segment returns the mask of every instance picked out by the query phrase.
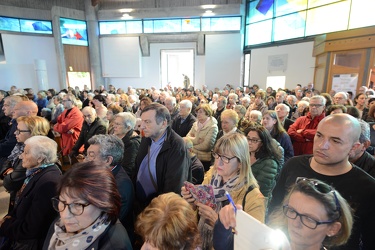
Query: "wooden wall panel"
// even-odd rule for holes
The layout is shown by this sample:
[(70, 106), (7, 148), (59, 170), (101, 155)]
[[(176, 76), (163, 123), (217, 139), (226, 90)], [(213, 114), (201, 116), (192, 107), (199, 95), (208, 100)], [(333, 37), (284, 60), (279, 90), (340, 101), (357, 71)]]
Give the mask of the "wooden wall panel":
[(66, 70), (67, 72), (71, 71), (76, 72), (91, 72), (90, 68), (89, 54), (89, 50), (87, 46), (64, 45), (64, 53), (66, 65)]

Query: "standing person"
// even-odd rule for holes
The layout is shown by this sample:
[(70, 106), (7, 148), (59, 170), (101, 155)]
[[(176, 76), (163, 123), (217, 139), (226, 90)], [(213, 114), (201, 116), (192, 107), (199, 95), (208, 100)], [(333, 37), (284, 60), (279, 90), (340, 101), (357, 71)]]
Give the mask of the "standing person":
[(36, 105), (37, 103), (38, 109), (38, 114), (40, 117), (42, 109), (47, 107), (48, 102), (46, 92), (44, 91), (39, 91), (37, 94)]
[(63, 98), (64, 111), (60, 115), (57, 120), (57, 123), (54, 125), (53, 130), (61, 135), (61, 142), (62, 156), (67, 156), (71, 153), (72, 149), (79, 137), (84, 119), (80, 110), (76, 106), (76, 97), (72, 94), (66, 94)]
[(33, 136), (25, 141), (25, 146), (24, 151), (21, 155), (22, 165), (26, 170), (26, 178), (18, 194), (13, 211), (0, 220), (0, 235), (7, 239), (7, 245), (2, 247), (2, 249), (19, 249), (38, 250), (42, 248), (49, 227), (56, 215), (50, 200), (56, 195), (56, 185), (61, 177), (61, 172), (56, 164), (57, 160), (57, 143), (45, 136)]
[(200, 216), (198, 227), (203, 241), (202, 248), (204, 250), (212, 249), (213, 243), (213, 227), (218, 219), (218, 214), (222, 208), (229, 203), (225, 191), (229, 192), (235, 203), (244, 204), (244, 211), (263, 223), (265, 216), (265, 201), (264, 197), (260, 191), (257, 182), (252, 173), (251, 168), (249, 150), (248, 144), (245, 136), (238, 133), (233, 133), (220, 138), (216, 144), (212, 154), (215, 159), (214, 165), (206, 174), (202, 184), (213, 186), (216, 203), (216, 208), (212, 208), (199, 202), (194, 199), (189, 191), (183, 186), (181, 189), (181, 194), (185, 200), (187, 200)]
[(176, 133), (182, 137), (185, 137), (188, 133), (196, 120), (196, 117), (191, 114), (193, 104), (188, 100), (182, 100), (179, 104), (180, 108), (179, 112), (179, 116), (172, 122), (172, 128)]
[[(313, 151), (313, 155), (304, 155), (292, 158), (284, 165), (274, 191), (270, 209), (273, 210), (276, 206), (280, 206), (288, 188), (294, 183), (297, 177), (301, 177), (312, 178), (329, 183), (337, 190), (338, 190), (351, 206), (354, 211), (354, 222), (352, 234), (347, 244), (337, 249), (361, 249), (360, 244), (363, 244), (362, 249), (375, 249), (375, 239), (373, 236), (373, 226), (375, 223), (375, 200), (368, 197), (375, 197), (375, 179), (356, 166), (349, 163), (349, 155), (360, 145), (359, 138), (361, 129), (358, 120), (346, 114), (335, 114), (325, 117), (319, 124), (314, 138)], [(366, 186), (366, 191), (362, 188)]]
[(211, 164), (211, 151), (215, 145), (216, 137), (218, 133), (218, 127), (216, 119), (212, 115), (212, 110), (208, 104), (202, 104), (197, 107), (197, 121), (193, 125), (186, 137), (190, 139), (193, 143), (193, 151), (197, 156), (204, 166), (206, 172), (210, 168)]
[(57, 120), (59, 116), (64, 110), (64, 105), (62, 103), (63, 98), (59, 96), (61, 95), (57, 95), (53, 97), (52, 98), (55, 106), (54, 107), (52, 110), (51, 115), (51, 124), (54, 125), (57, 123)]
[(310, 109), (309, 113), (305, 116), (300, 117), (289, 127), (288, 133), (293, 142), (294, 154), (295, 156), (305, 154), (311, 154), (313, 151), (314, 136), (315, 136), (319, 122), (325, 117), (325, 103), (326, 99), (319, 95), (310, 98), (309, 109)]
[(152, 199), (160, 194), (171, 192), (179, 193), (181, 187), (185, 181), (191, 181), (190, 159), (187, 150), (181, 137), (174, 132), (169, 126), (170, 118), (169, 111), (163, 105), (156, 103), (152, 103), (143, 109), (141, 115), (142, 122), (141, 127), (144, 133), (140, 146), (136, 160), (136, 200), (135, 204), (136, 214), (140, 213), (148, 205)]
[(119, 249), (130, 250), (132, 249), (130, 240), (125, 229), (118, 220), (118, 216), (120, 209), (120, 197), (115, 180), (109, 169), (103, 169), (100, 164), (93, 161), (76, 164), (66, 172), (57, 187), (57, 196), (52, 199), (52, 203), (55, 210), (59, 213), (59, 217), (51, 224), (42, 250), (69, 249), (83, 249), (87, 250), (98, 249)]
[(91, 101), (94, 106), (95, 109), (98, 117), (102, 119), (104, 120), (102, 121), (107, 121), (106, 118), (107, 109), (105, 105), (105, 103), (106, 101), (104, 96), (100, 94), (94, 96), (92, 101)]

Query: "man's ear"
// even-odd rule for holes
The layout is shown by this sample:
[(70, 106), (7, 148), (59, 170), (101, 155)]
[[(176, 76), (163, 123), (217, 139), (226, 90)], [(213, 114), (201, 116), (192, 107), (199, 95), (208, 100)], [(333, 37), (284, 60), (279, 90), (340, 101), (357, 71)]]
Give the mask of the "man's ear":
[(371, 144), (372, 143), (368, 140), (366, 140), (363, 144), (366, 150)]
[(351, 152), (356, 150), (362, 146), (364, 145), (358, 141), (354, 143), (349, 153), (350, 155)]
[(109, 166), (111, 166), (113, 162), (113, 156), (107, 156), (106, 162), (107, 162)]

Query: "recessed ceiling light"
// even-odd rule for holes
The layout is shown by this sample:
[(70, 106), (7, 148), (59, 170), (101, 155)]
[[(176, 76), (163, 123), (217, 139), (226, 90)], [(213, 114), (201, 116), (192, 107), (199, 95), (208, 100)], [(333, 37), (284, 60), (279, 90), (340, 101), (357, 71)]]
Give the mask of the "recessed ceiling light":
[(202, 5), (202, 8), (205, 9), (213, 9), (217, 6), (215, 5)]
[(127, 8), (123, 9), (119, 9), (119, 12), (124, 13), (129, 13), (133, 11), (133, 9)]

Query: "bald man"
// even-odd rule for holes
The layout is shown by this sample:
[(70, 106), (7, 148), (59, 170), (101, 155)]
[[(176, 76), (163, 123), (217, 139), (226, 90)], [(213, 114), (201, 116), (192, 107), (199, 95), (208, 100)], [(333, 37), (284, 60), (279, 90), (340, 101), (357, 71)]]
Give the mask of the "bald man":
[[(100, 134), (106, 134), (107, 132), (107, 127), (105, 122), (101, 119), (97, 117), (97, 114), (95, 109), (91, 107), (85, 107), (82, 111), (83, 116), (84, 120), (80, 134), (77, 141), (72, 149), (71, 154), (72, 156), (76, 156), (80, 153), (86, 154), (87, 148), (88, 150), (89, 145), (88, 141), (92, 136)], [(81, 148), (84, 144), (84, 148), (82, 150)]]
[[(361, 240), (363, 244), (363, 249), (375, 249), (375, 237), (373, 237), (373, 226), (375, 222), (375, 190), (375, 179), (353, 164), (349, 163), (349, 155), (360, 146), (359, 138), (361, 131), (361, 127), (358, 121), (353, 117), (347, 114), (335, 114), (325, 117), (319, 124), (314, 138), (313, 151), (313, 155), (304, 155), (291, 158), (284, 166), (273, 192), (273, 198), (270, 205), (270, 212), (281, 205), (288, 188), (295, 182), (297, 177), (303, 177), (317, 179), (333, 186), (348, 202), (351, 206), (354, 212), (354, 221), (352, 234), (348, 242), (345, 245), (334, 249), (360, 249)], [(330, 193), (326, 195), (334, 195)]]

